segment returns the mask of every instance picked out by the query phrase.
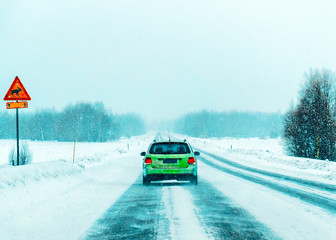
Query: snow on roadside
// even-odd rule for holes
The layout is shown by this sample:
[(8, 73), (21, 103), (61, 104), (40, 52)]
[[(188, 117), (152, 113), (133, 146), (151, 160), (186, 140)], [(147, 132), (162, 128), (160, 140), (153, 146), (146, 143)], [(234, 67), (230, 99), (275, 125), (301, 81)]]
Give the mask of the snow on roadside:
[[(129, 138), (123, 138), (117, 141), (101, 143), (89, 142), (77, 142), (75, 154), (76, 163), (81, 163), (87, 166), (92, 165), (104, 161), (106, 157), (112, 153), (115, 154), (121, 154), (126, 153), (144, 143), (144, 142), (148, 142), (153, 139), (151, 135), (145, 135)], [(73, 157), (74, 143), (72, 142), (43, 141), (23, 141), (21, 142), (26, 142), (33, 155), (33, 163), (46, 162), (62, 160), (68, 162), (73, 162)], [(8, 156), (10, 152), (16, 144), (16, 140), (0, 140), (0, 168), (8, 164)]]
[(24, 186), (33, 182), (37, 182), (45, 179), (56, 178), (63, 176), (67, 176), (82, 172), (82, 168), (78, 167), (66, 162), (60, 161), (53, 161), (46, 163), (40, 163), (22, 166), (15, 167), (7, 166), (9, 167), (4, 167), (0, 169), (0, 189), (4, 188), (20, 186)]
[(74, 143), (70, 142), (63, 142), (49, 141), (45, 142), (35, 141), (26, 141), (28, 144), (33, 156), (33, 163), (29, 165), (14, 167), (8, 165), (8, 157), (9, 153), (13, 147), (15, 140), (0, 140), (0, 188), (10, 187), (14, 187), (19, 184), (24, 185), (29, 182), (40, 181), (44, 178), (56, 178), (60, 176), (65, 176), (81, 172), (83, 169), (95, 166), (111, 159), (111, 156), (116, 159), (139, 148), (139, 146), (144, 145), (145, 147), (138, 150), (137, 151), (143, 150), (147, 148), (150, 137), (146, 135), (144, 136), (133, 137), (129, 139), (124, 138), (119, 141), (103, 143), (94, 143), (82, 142), (76, 143), (75, 160), (75, 165), (73, 165), (73, 157)]
[(192, 138), (188, 138), (188, 140), (192, 145), (195, 148), (209, 152), (244, 165), (265, 170), (308, 179), (323, 182), (330, 184), (334, 184), (336, 179), (336, 162), (286, 156), (281, 139), (269, 139), (251, 138), (247, 139), (225, 138), (217, 139), (213, 138), (209, 139)]
[(45, 142), (28, 142), (33, 153), (33, 164), (24, 166), (13, 167), (7, 165), (8, 147), (11, 147), (11, 141), (1, 141), (0, 154), (0, 162), (2, 166), (0, 170), (0, 235), (2, 239), (78, 239), (94, 222), (98, 218), (127, 190), (129, 186), (133, 184), (141, 173), (141, 161), (140, 152), (147, 149), (149, 142), (153, 139), (146, 135), (107, 143), (76, 143), (76, 165), (72, 164), (73, 143)]

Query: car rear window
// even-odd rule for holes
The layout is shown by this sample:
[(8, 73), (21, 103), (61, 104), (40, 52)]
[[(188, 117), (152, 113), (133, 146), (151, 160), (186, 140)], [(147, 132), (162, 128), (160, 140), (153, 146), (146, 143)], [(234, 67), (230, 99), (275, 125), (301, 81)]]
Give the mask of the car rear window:
[(170, 142), (167, 142), (163, 143), (156, 143), (151, 146), (149, 153), (152, 154), (186, 154), (190, 153), (190, 149), (188, 145), (189, 144), (184, 143)]

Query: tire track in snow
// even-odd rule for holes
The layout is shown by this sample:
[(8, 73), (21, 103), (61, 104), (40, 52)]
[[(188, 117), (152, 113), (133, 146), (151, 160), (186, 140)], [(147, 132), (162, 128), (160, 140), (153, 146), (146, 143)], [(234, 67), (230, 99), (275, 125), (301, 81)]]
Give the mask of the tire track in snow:
[(215, 237), (215, 239), (242, 239), (246, 240), (249, 239), (253, 240), (258, 239), (278, 239), (271, 230), (257, 220), (245, 210), (236, 204), (230, 199), (218, 191), (209, 183), (202, 179), (197, 186), (189, 186), (188, 189), (192, 195), (194, 204), (198, 209), (198, 216), (203, 226), (207, 233)]
[[(140, 177), (119, 199), (116, 203), (111, 206), (101, 218), (97, 220), (82, 239), (92, 240), (99, 239), (159, 239), (159, 226), (166, 226), (168, 225), (164, 210), (164, 206), (161, 200), (162, 196), (162, 192), (161, 189), (155, 186), (143, 186)], [(160, 234), (166, 230), (160, 228)]]
[(256, 173), (267, 176), (283, 180), (285, 180), (296, 183), (301, 185), (305, 185), (309, 187), (313, 187), (317, 189), (326, 190), (331, 192), (335, 192), (336, 190), (336, 185), (333, 185), (314, 181), (300, 178), (286, 175), (278, 173), (271, 172), (264, 170), (247, 166), (224, 158), (214, 154), (207, 152), (203, 150), (198, 150), (200, 151), (205, 155), (207, 155), (223, 163), (236, 168), (245, 170), (251, 172)]
[(314, 193), (308, 192), (281, 184), (271, 182), (261, 177), (259, 177), (242, 172), (237, 167), (237, 170), (233, 170), (230, 168), (225, 167), (221, 165), (217, 164), (202, 157), (198, 157), (200, 161), (209, 166), (222, 171), (229, 174), (246, 180), (269, 188), (283, 193), (295, 198), (297, 198), (310, 204), (320, 207), (329, 211), (329, 212), (336, 213), (336, 200), (328, 198)]
[(155, 183), (148, 186), (143, 186), (140, 177), (101, 217), (94, 224), (86, 233), (82, 239), (90, 240), (103, 239), (157, 239), (161, 240), (216, 239), (275, 239), (265, 226), (258, 222), (248, 213), (218, 191), (208, 183), (202, 180), (198, 186), (181, 183)]

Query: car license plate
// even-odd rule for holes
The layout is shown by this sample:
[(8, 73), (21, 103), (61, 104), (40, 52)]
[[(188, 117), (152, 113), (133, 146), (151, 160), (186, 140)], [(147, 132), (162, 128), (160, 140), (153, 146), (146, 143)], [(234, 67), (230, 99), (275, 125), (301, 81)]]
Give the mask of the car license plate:
[(163, 163), (166, 164), (176, 164), (178, 159), (163, 159)]

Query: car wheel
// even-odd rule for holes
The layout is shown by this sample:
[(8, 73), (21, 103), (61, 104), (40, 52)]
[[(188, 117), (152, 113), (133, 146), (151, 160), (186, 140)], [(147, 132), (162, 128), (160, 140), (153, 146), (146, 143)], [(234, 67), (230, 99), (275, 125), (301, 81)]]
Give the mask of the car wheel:
[(143, 185), (149, 185), (150, 183), (150, 179), (149, 181), (148, 177), (143, 176)]
[(197, 175), (195, 176), (191, 176), (189, 182), (190, 180), (190, 184), (197, 185), (198, 183), (198, 179)]

